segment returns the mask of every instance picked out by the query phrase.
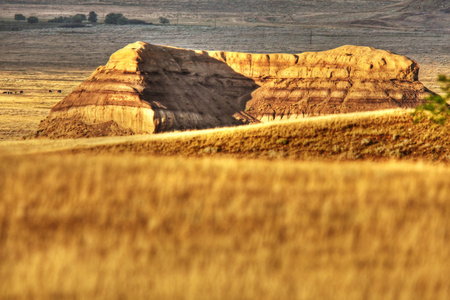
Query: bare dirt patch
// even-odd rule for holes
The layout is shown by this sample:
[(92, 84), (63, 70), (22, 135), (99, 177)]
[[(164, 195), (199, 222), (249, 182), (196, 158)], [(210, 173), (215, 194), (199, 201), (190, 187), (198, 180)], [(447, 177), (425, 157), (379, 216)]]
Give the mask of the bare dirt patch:
[(38, 130), (34, 135), (30, 135), (29, 137), (40, 138), (48, 138), (52, 139), (63, 138), (83, 138), (94, 137), (117, 136), (122, 136), (135, 134), (131, 129), (123, 129), (118, 126), (116, 122), (112, 121), (97, 124), (89, 125), (75, 118), (59, 119), (53, 119), (53, 120), (46, 118), (40, 122)]

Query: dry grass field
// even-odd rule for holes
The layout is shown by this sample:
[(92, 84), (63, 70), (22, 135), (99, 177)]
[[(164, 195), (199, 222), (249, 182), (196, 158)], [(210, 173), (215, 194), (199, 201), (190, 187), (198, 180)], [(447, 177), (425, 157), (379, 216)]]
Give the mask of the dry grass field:
[(396, 299), (449, 299), (450, 234), (449, 169), (443, 166), (405, 163), (340, 163), (273, 161), (198, 158), (194, 159), (121, 155), (67, 155), (4, 156), (0, 158), (0, 189), (2, 193), (0, 204), (0, 293), (2, 299)]
[[(66, 72), (60, 71), (45, 72), (34, 70), (27, 71), (25, 70), (19, 71), (0, 71), (1, 76), (0, 79), (1, 88), (0, 92), (12, 92), (15, 94), (0, 94), (0, 114), (1, 118), (0, 127), (0, 140), (18, 140), (35, 132), (40, 120), (44, 119), (48, 114), (51, 108), (65, 96), (73, 90), (86, 77), (86, 73), (81, 71)], [(53, 93), (48, 93), (50, 89)], [(62, 93), (57, 93), (59, 89)]]
[[(155, 135), (89, 139), (5, 141), (0, 144), (0, 292), (0, 299), (406, 299), (447, 299), (450, 295), (450, 246), (450, 190), (448, 165), (432, 161), (447, 162), (448, 147), (444, 138), (449, 127), (436, 127), (428, 123), (412, 124), (406, 111), (387, 111), (231, 128)], [(347, 147), (338, 153), (338, 147)]]
[[(0, 0), (0, 229), (0, 299), (338, 299), (450, 300), (450, 212), (449, 125), (438, 126), (426, 121), (414, 124), (408, 111), (388, 111), (342, 115), (230, 128), (134, 136), (54, 140), (21, 138), (34, 135), (38, 125), (52, 107), (87, 77), (115, 51), (137, 40), (192, 49), (238, 51), (259, 53), (321, 51), (347, 44), (364, 45), (389, 50), (416, 60), (421, 67), (420, 79), (430, 89), (438, 91), (437, 74), (450, 74), (449, 31), (447, 19), (433, 18), (428, 14), (398, 12), (388, 6), (396, 1), (296, 1), (294, 6), (286, 5), (287, 1), (259, 1), (265, 5), (255, 7), (241, 4), (217, 12), (209, 8), (210, 1), (194, 1), (207, 7), (193, 6), (187, 0), (178, 8), (163, 0), (149, 6), (69, 5), (29, 5)], [(61, 28), (45, 23), (50, 18), (88, 12), (94, 9), (102, 19), (108, 12), (123, 12), (126, 16), (156, 23), (160, 15), (170, 18), (173, 24), (166, 26), (108, 26), (103, 24), (82, 28)], [(43, 23), (31, 26), (13, 21), (14, 13), (39, 16)], [(20, 92), (5, 95), (3, 91)]]

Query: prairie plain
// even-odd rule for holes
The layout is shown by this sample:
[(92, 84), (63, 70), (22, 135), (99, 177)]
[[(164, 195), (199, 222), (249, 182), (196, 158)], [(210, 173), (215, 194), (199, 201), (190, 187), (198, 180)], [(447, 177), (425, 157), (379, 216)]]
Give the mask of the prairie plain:
[[(33, 135), (39, 123), (54, 105), (85, 79), (115, 51), (137, 40), (192, 49), (238, 51), (259, 53), (321, 51), (347, 44), (363, 45), (389, 50), (416, 60), (421, 68), (419, 78), (429, 89), (439, 92), (437, 74), (450, 74), (450, 42), (449, 14), (434, 12), (412, 12), (398, 7), (403, 1), (278, 1), (237, 1), (235, 5), (210, 6), (217, 1), (154, 1), (147, 5), (99, 5), (87, 0), (87, 6), (54, 4), (49, 0), (46, 5), (17, 4), (12, 1), (0, 1), (0, 91), (15, 92), (0, 97), (0, 299), (450, 299), (450, 244), (449, 125), (439, 126), (426, 121), (414, 125), (408, 111), (388, 111), (323, 117), (242, 127), (141, 136), (54, 140), (44, 139), (21, 140), (23, 136)], [(156, 24), (115, 26), (102, 24), (81, 28), (61, 28), (45, 22), (61, 15), (86, 14), (92, 10), (97, 11), (100, 20), (111, 11)], [(41, 23), (34, 25), (12, 21), (15, 13), (39, 16)], [(169, 17), (171, 25), (157, 25), (159, 16)]]

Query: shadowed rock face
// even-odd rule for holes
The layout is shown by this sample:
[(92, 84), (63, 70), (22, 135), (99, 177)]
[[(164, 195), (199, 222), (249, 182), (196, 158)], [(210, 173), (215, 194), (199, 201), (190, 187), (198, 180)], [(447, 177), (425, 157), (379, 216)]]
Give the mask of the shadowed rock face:
[(363, 111), (403, 107), (413, 107), (422, 102), (427, 90), (418, 80), (418, 65), (405, 57), (367, 47), (347, 46), (324, 52), (295, 54), (253, 54), (215, 51), (195, 51), (136, 42), (114, 53), (107, 64), (98, 68), (89, 78), (53, 108), (46, 122), (42, 122), (40, 131), (44, 136), (47, 127), (51, 127), (52, 120), (65, 119), (76, 119), (88, 124), (97, 124), (112, 121), (122, 128), (131, 130), (136, 133), (152, 133), (177, 130), (208, 128), (237, 125), (254, 122), (296, 118), (315, 115)]

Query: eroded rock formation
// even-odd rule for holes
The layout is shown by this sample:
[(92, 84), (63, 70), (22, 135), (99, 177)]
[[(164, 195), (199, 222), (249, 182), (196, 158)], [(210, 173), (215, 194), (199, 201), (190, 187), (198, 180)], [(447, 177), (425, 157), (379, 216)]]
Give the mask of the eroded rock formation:
[(44, 136), (54, 122), (61, 119), (76, 119), (90, 125), (114, 121), (120, 128), (138, 133), (151, 133), (178, 130), (229, 126), (262, 121), (297, 118), (316, 115), (374, 110), (401, 107), (406, 108), (415, 106), (422, 102), (427, 90), (418, 80), (418, 64), (406, 57), (367, 47), (343, 46), (336, 49), (322, 52), (295, 54), (254, 54), (214, 51), (196, 51), (137, 42), (114, 53), (107, 64), (98, 68), (90, 77), (52, 109), (46, 121), (42, 123), (38, 133)]

